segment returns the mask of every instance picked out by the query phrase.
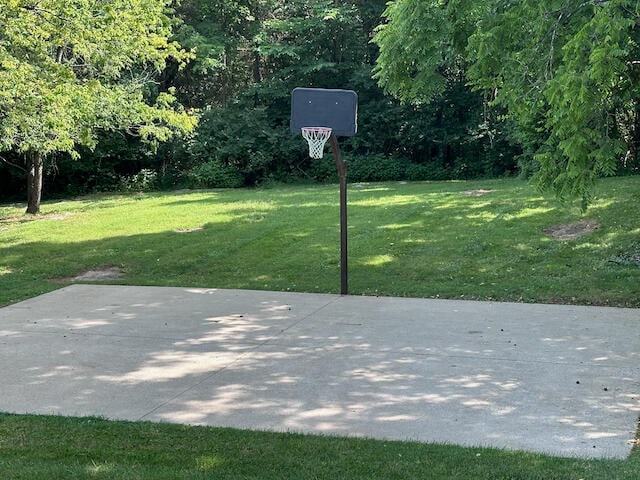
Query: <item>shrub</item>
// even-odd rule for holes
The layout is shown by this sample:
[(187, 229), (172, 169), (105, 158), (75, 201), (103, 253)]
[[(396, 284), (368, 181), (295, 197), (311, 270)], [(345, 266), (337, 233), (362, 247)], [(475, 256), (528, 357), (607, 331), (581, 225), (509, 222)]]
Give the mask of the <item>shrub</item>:
[[(204, 181), (210, 187), (212, 182), (218, 185), (222, 183), (235, 185), (237, 176), (229, 174), (232, 170), (238, 172), (246, 185), (252, 185), (268, 177), (269, 173), (277, 169), (273, 163), (274, 154), (273, 150), (278, 141), (278, 132), (270, 126), (264, 109), (247, 109), (240, 106), (231, 106), (225, 109), (213, 108), (204, 113), (194, 136), (187, 147), (191, 160), (195, 166), (189, 175), (196, 182)], [(288, 135), (288, 130), (284, 129), (284, 135)], [(207, 165), (199, 169), (196, 165)]]
[(532, 178), (539, 170), (540, 168), (539, 162), (532, 156), (523, 154), (517, 159), (517, 163), (519, 170), (519, 176), (521, 179), (528, 180)]
[(158, 176), (156, 171), (151, 169), (141, 169), (137, 174), (121, 177), (118, 189), (122, 191), (137, 192), (146, 192), (155, 190), (158, 186)]
[(406, 169), (406, 180), (411, 181), (440, 180), (445, 180), (450, 178), (450, 173), (438, 163), (420, 164), (410, 163)]
[[(447, 168), (437, 161), (426, 163), (412, 163), (409, 159), (402, 157), (388, 156), (380, 154), (370, 155), (346, 155), (348, 181), (353, 182), (370, 182), (406, 180), (411, 181), (442, 180), (456, 179), (456, 175), (462, 176), (466, 173), (464, 163), (458, 164), (454, 170)], [(309, 169), (309, 174), (316, 182), (337, 182), (337, 174), (334, 159), (330, 154), (325, 154), (322, 160), (313, 160)]]
[(326, 155), (321, 159), (313, 159), (310, 164), (308, 171), (309, 176), (315, 181), (321, 183), (334, 183), (338, 181), (338, 178), (336, 166), (334, 159), (332, 155)]
[(405, 158), (390, 157), (380, 154), (375, 155), (353, 156), (347, 159), (347, 170), (349, 180), (353, 182), (365, 182), (386, 181), (405, 180), (407, 168), (410, 162)]
[(212, 160), (199, 165), (190, 170), (187, 176), (191, 187), (196, 188), (237, 188), (243, 186), (244, 180), (242, 174), (232, 166), (225, 165), (216, 160)]

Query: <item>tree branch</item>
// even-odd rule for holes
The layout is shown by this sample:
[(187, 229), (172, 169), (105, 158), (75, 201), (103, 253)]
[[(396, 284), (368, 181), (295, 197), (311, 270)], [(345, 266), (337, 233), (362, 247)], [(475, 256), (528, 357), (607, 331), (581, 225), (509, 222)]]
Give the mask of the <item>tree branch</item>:
[(62, 16), (50, 10), (40, 7), (38, 3), (31, 5), (25, 5), (21, 7), (22, 9), (33, 12), (34, 14), (53, 25), (56, 25), (48, 18), (46, 18), (46, 14), (47, 15), (58, 20), (63, 24), (67, 23), (67, 20)]
[(25, 168), (20, 165), (13, 163), (4, 158), (5, 157), (0, 156), (0, 160), (7, 164), (20, 170), (24, 172), (25, 173), (27, 173), (27, 169)]

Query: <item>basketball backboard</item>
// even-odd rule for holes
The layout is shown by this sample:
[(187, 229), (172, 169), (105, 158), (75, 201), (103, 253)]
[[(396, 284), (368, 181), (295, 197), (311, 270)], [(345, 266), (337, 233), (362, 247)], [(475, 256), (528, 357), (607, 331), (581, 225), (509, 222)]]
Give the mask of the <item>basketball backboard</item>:
[(350, 90), (334, 89), (306, 88), (298, 87), (293, 90), (291, 96), (291, 111), (290, 130), (299, 134), (303, 127), (324, 127), (331, 128), (334, 136), (354, 136), (357, 130), (357, 105), (358, 101), (356, 92)]

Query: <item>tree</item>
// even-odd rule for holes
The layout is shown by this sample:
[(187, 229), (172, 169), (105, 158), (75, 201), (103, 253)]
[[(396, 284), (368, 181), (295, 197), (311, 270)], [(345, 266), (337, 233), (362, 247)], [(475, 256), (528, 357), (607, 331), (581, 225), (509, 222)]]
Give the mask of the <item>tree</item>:
[(539, 187), (553, 189), (561, 198), (580, 197), (585, 207), (590, 200), (596, 177), (614, 174), (620, 162), (636, 162), (640, 145), (640, 61), (640, 7), (637, 1), (625, 0), (548, 1), (526, 0), (511, 2), (500, 0), (478, 0), (474, 2), (397, 0), (390, 4), (386, 12), (387, 23), (381, 27), (375, 39), (381, 49), (376, 75), (380, 83), (389, 91), (408, 101), (424, 101), (442, 88), (444, 73), (456, 61), (463, 60), (466, 78), (473, 86), (486, 92), (495, 104), (503, 105), (517, 126), (516, 136), (538, 165), (536, 177)]
[(482, 0), (472, 2), (461, 0), (433, 0), (418, 2), (407, 0), (398, 0), (389, 3), (383, 15), (387, 21), (378, 27), (373, 40), (381, 48), (374, 70), (374, 77), (386, 91), (406, 102), (419, 104), (428, 102), (445, 90), (448, 84), (464, 76), (468, 67), (466, 49), (468, 37), (474, 33), (477, 24), (484, 16), (486, 2)]
[(0, 0), (0, 152), (11, 152), (20, 156), (28, 175), (28, 200), (27, 213), (39, 213), (44, 161), (54, 153), (65, 152), (77, 157), (78, 146), (95, 147), (97, 134), (102, 131), (125, 130), (147, 141), (162, 141), (181, 131), (188, 131), (194, 127), (196, 120), (176, 103), (171, 91), (154, 93), (154, 72), (162, 71), (169, 59), (184, 63), (191, 56), (176, 43), (168, 41), (173, 26), (167, 11), (169, 4), (167, 0), (113, 0), (107, 1), (65, 0)]
[(267, 17), (274, 7), (276, 0), (227, 0), (219, 2), (212, 2), (208, 0), (184, 0), (176, 7), (176, 14), (182, 22), (176, 33), (176, 37), (183, 47), (194, 49), (196, 57), (186, 68), (179, 70), (173, 61), (165, 71), (163, 78), (167, 85), (174, 85), (182, 104), (199, 107), (210, 105), (225, 105), (250, 84), (261, 80), (261, 60), (256, 45)]

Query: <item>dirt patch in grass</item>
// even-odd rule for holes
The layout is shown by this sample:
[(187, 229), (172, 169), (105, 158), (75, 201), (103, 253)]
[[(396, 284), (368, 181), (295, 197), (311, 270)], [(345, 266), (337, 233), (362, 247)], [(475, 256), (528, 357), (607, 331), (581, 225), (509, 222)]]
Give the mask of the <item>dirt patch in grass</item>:
[(553, 239), (561, 241), (573, 240), (597, 230), (600, 226), (598, 220), (587, 219), (566, 224), (560, 224), (549, 227), (543, 230), (546, 235)]
[(121, 279), (124, 275), (124, 273), (120, 267), (116, 266), (103, 266), (83, 272), (73, 277), (59, 277), (50, 279), (57, 283), (89, 282), (110, 281)]
[(106, 266), (84, 272), (72, 278), (73, 281), (102, 281), (117, 280), (123, 277), (123, 272), (119, 267), (115, 266)]
[(475, 197), (480, 197), (492, 192), (494, 190), (490, 190), (478, 189), (477, 190), (473, 190), (463, 191), (459, 193), (464, 196)]
[(196, 226), (198, 227), (186, 228), (182, 228), (174, 230), (174, 232), (179, 233), (190, 233), (198, 231), (201, 231), (205, 228), (202, 226)]

